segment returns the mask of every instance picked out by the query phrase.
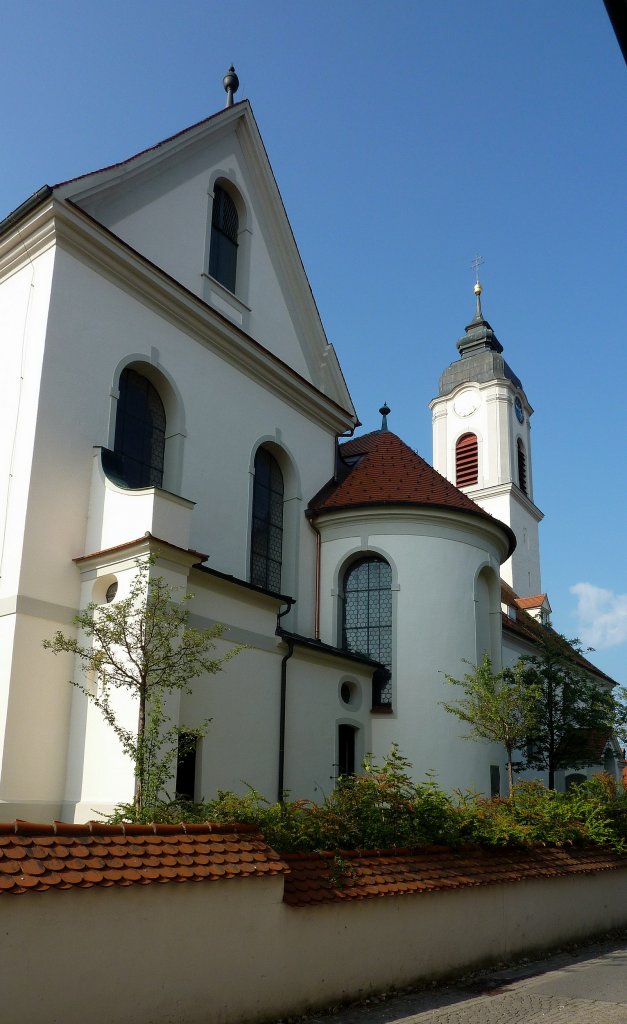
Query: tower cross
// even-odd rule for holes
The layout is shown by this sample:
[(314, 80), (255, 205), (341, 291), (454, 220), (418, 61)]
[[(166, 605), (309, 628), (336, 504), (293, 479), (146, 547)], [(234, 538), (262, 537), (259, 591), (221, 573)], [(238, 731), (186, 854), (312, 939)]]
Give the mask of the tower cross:
[(474, 288), (474, 292), (476, 297), (476, 310), (475, 319), (482, 319), (481, 296), (482, 288), (479, 279), (479, 268), (484, 262), (484, 258), (477, 254), (474, 258), (471, 264), (472, 269), (475, 271), (476, 281)]
[(476, 282), (479, 283), (479, 268), (484, 262), (484, 258), (477, 254), (474, 258), (471, 264), (471, 268), (475, 271), (476, 278)]

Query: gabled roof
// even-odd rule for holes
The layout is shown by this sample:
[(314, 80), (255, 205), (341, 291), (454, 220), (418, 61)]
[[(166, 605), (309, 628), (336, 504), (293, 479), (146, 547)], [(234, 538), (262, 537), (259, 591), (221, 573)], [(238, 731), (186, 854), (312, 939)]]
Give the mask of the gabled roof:
[(548, 605), (548, 600), (546, 592), (541, 594), (523, 597), (515, 597), (515, 604), (520, 608), (524, 610), (535, 608), (539, 608), (546, 604)]
[(310, 502), (308, 511), (311, 517), (330, 510), (363, 507), (401, 505), (438, 508), (464, 512), (498, 526), (508, 538), (509, 554), (515, 549), (515, 537), (510, 528), (491, 516), (434, 469), (395, 434), (389, 431), (374, 431), (340, 445), (341, 466), (337, 478), (326, 484)]
[[(169, 280), (188, 291), (189, 282), (151, 250), (153, 239), (147, 247), (126, 235), (115, 223), (108, 223), (104, 213), (116, 196), (130, 196), (132, 190), (154, 182), (165, 168), (204, 150), (230, 133), (235, 136), (255, 194), (257, 219), (265, 222), (279, 288), (286, 301), (286, 315), (290, 317), (298, 343), (299, 359), (295, 362), (273, 347), (270, 327), (262, 337), (257, 328), (249, 335), (235, 320), (227, 322), (270, 356), (277, 358), (348, 416), (354, 425), (358, 420), (347, 385), (333, 346), (329, 343), (271, 165), (249, 101), (245, 99), (210, 116), (123, 160), (41, 189), (0, 222), (1, 236), (46, 202), (54, 201), (56, 214), (63, 208), (79, 211), (95, 226), (123, 245), (126, 250), (168, 276)], [(217, 316), (222, 316), (220, 308), (193, 291), (194, 297)]]
[(514, 590), (505, 581), (501, 579), (501, 602), (516, 611), (515, 618), (511, 618), (506, 612), (502, 612), (502, 623), (503, 629), (514, 633), (532, 645), (537, 646), (548, 633), (557, 641), (563, 644), (565, 653), (580, 667), (613, 686), (616, 685), (616, 681), (603, 672), (574, 648), (549, 625), (545, 625), (541, 623), (524, 609), (521, 602), (525, 600), (518, 597)]

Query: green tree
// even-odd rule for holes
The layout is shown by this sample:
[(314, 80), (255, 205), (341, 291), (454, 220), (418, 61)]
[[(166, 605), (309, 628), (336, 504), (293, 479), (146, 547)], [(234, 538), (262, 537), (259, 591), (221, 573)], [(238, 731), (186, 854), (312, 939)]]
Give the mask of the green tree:
[[(191, 693), (191, 682), (203, 674), (215, 674), (240, 648), (233, 648), (220, 658), (212, 657), (216, 641), (225, 630), (221, 625), (201, 631), (189, 626), (189, 602), (193, 595), (186, 593), (177, 599), (176, 588), (167, 583), (164, 577), (150, 575), (157, 556), (153, 555), (146, 560), (136, 559), (137, 571), (127, 597), (105, 605), (91, 603), (73, 619), (78, 636), (67, 636), (59, 630), (51, 640), (45, 640), (42, 645), (54, 654), (71, 653), (78, 659), (85, 679), (70, 680), (99, 711), (115, 733), (134, 766), (135, 792), (131, 813), (135, 820), (145, 820), (172, 776), (177, 753), (206, 734), (209, 719), (194, 728), (174, 723), (167, 709), (167, 697), (171, 692)], [(119, 719), (112, 699), (115, 691), (127, 691), (137, 700), (138, 722), (136, 729), (125, 726)]]
[(592, 667), (586, 660), (579, 640), (569, 640), (550, 628), (544, 628), (536, 636), (537, 653), (520, 659), (525, 668), (525, 677), (539, 694), (535, 727), (530, 733), (520, 767), (548, 771), (548, 789), (555, 788), (555, 773), (558, 769), (591, 767), (600, 764), (604, 747), (609, 739), (625, 727), (625, 705), (613, 695), (611, 683), (592, 674)]
[(471, 727), (466, 739), (480, 739), (501, 744), (505, 749), (507, 756), (508, 783), (510, 798), (513, 792), (513, 754), (536, 728), (537, 708), (540, 697), (540, 690), (535, 680), (530, 678), (528, 668), (522, 661), (512, 668), (507, 668), (495, 673), (487, 653), (480, 666), (460, 679), (446, 675), (447, 682), (462, 688), (465, 696), (454, 702), (441, 702), (443, 707)]

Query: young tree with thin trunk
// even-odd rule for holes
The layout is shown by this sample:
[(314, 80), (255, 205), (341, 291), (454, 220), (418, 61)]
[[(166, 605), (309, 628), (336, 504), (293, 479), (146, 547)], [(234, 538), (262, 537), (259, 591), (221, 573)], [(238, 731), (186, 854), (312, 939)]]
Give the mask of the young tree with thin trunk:
[(541, 692), (536, 684), (528, 678), (526, 666), (521, 663), (496, 673), (492, 669), (491, 661), (487, 653), (480, 666), (460, 679), (446, 675), (447, 682), (462, 688), (465, 696), (454, 702), (441, 702), (443, 707), (471, 727), (466, 739), (481, 739), (500, 744), (504, 747), (507, 755), (508, 788), (511, 799), (513, 791), (513, 754), (535, 730), (538, 700)]
[(555, 774), (558, 770), (600, 766), (606, 743), (624, 729), (626, 716), (624, 704), (614, 696), (610, 682), (594, 676), (586, 664), (583, 648), (578, 640), (569, 640), (550, 628), (544, 628), (536, 639), (537, 654), (523, 657), (521, 661), (525, 666), (525, 676), (539, 693), (536, 726), (529, 734), (529, 742), (523, 751), (521, 767), (547, 771), (549, 789), (555, 789)]
[[(77, 637), (66, 636), (60, 631), (42, 645), (54, 654), (71, 653), (78, 659), (84, 678), (70, 680), (99, 711), (115, 733), (134, 766), (135, 794), (132, 813), (135, 820), (143, 820), (157, 802), (171, 778), (178, 750), (207, 734), (208, 720), (192, 728), (172, 721), (167, 709), (167, 696), (173, 692), (191, 694), (193, 681), (202, 675), (216, 674), (239, 648), (232, 649), (219, 659), (211, 655), (225, 628), (219, 625), (205, 631), (190, 627), (188, 604), (193, 595), (186, 593), (180, 598), (164, 577), (150, 575), (157, 557), (153, 555), (144, 560), (137, 559), (137, 572), (126, 597), (105, 605), (91, 603), (72, 620), (78, 631)], [(138, 714), (137, 729), (126, 727), (119, 719), (114, 703), (114, 691), (126, 691), (136, 700)]]

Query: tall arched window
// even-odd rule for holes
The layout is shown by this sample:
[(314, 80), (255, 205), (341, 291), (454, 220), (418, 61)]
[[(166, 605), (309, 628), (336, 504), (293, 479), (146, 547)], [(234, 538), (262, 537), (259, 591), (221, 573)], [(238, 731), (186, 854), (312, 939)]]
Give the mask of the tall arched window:
[(275, 458), (265, 448), (259, 448), (256, 454), (254, 468), (250, 579), (252, 583), (274, 592), (280, 592), (283, 536), (283, 513), (284, 485), (282, 472)]
[[(343, 627), (343, 646), (349, 651), (363, 654), (385, 665), (389, 673), (392, 661), (392, 574), (390, 565), (382, 558), (372, 556), (361, 559), (350, 566), (344, 576)], [(386, 705), (391, 703), (391, 677), (386, 679), (378, 694), (375, 703)]]
[(519, 437), (517, 444), (518, 481), (520, 489), (526, 494), (528, 493), (527, 488), (526, 456), (523, 444)]
[(461, 436), (456, 443), (456, 486), (461, 488), (477, 484), (478, 480), (478, 443), (476, 434), (468, 433)]
[(121, 477), (130, 488), (137, 488), (151, 486), (161, 487), (163, 478), (166, 420), (164, 407), (158, 392), (148, 379), (136, 371), (127, 367), (121, 373), (119, 383), (119, 397), (117, 406), (114, 448)]
[(236, 278), (239, 221), (237, 210), (234, 202), (230, 195), (222, 188), (216, 184), (213, 198), (209, 267), (209, 274), (231, 292), (235, 292)]

